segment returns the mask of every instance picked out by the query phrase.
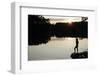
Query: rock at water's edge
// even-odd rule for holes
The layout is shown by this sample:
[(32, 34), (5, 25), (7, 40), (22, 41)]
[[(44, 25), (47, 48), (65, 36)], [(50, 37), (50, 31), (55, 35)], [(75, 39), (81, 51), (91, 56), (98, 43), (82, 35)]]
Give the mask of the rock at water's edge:
[(88, 58), (88, 52), (86, 51), (78, 53), (72, 53), (71, 56), (72, 59), (79, 59), (84, 58)]

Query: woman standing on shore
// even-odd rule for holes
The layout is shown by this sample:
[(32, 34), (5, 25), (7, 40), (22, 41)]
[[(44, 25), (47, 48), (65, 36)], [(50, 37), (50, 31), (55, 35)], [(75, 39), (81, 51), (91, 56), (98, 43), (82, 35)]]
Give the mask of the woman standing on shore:
[[(76, 53), (78, 53), (78, 48), (79, 42), (77, 37), (76, 40), (76, 46), (74, 48), (74, 52)], [(77, 49), (77, 52), (76, 51)]]

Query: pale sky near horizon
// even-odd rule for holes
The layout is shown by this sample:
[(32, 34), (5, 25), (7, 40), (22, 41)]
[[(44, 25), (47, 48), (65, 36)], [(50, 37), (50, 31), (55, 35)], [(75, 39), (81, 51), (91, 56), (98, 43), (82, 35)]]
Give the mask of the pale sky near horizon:
[(64, 16), (60, 17), (62, 16), (42, 16), (46, 18), (46, 19), (50, 19), (50, 23), (53, 24), (54, 24), (58, 22), (62, 22), (66, 23), (77, 22), (82, 21), (82, 17), (68, 17), (70, 16), (66, 17), (68, 16), (62, 17)]

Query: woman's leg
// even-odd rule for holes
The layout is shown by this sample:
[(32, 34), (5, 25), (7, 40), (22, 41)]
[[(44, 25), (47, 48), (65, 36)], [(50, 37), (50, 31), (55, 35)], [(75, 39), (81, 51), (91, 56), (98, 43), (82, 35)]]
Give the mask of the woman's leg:
[(76, 45), (74, 48), (74, 53), (76, 53)]
[(78, 52), (78, 46), (77, 48), (77, 54)]

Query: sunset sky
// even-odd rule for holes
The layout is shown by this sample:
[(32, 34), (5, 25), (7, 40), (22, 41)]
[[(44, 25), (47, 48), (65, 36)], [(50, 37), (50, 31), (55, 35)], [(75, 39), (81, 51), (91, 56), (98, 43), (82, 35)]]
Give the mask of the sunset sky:
[(44, 16), (46, 19), (50, 19), (50, 23), (53, 24), (57, 23), (58, 22), (70, 23), (73, 22), (78, 22), (82, 20), (81, 17), (66, 17), (68, 16), (64, 17), (54, 16)]

